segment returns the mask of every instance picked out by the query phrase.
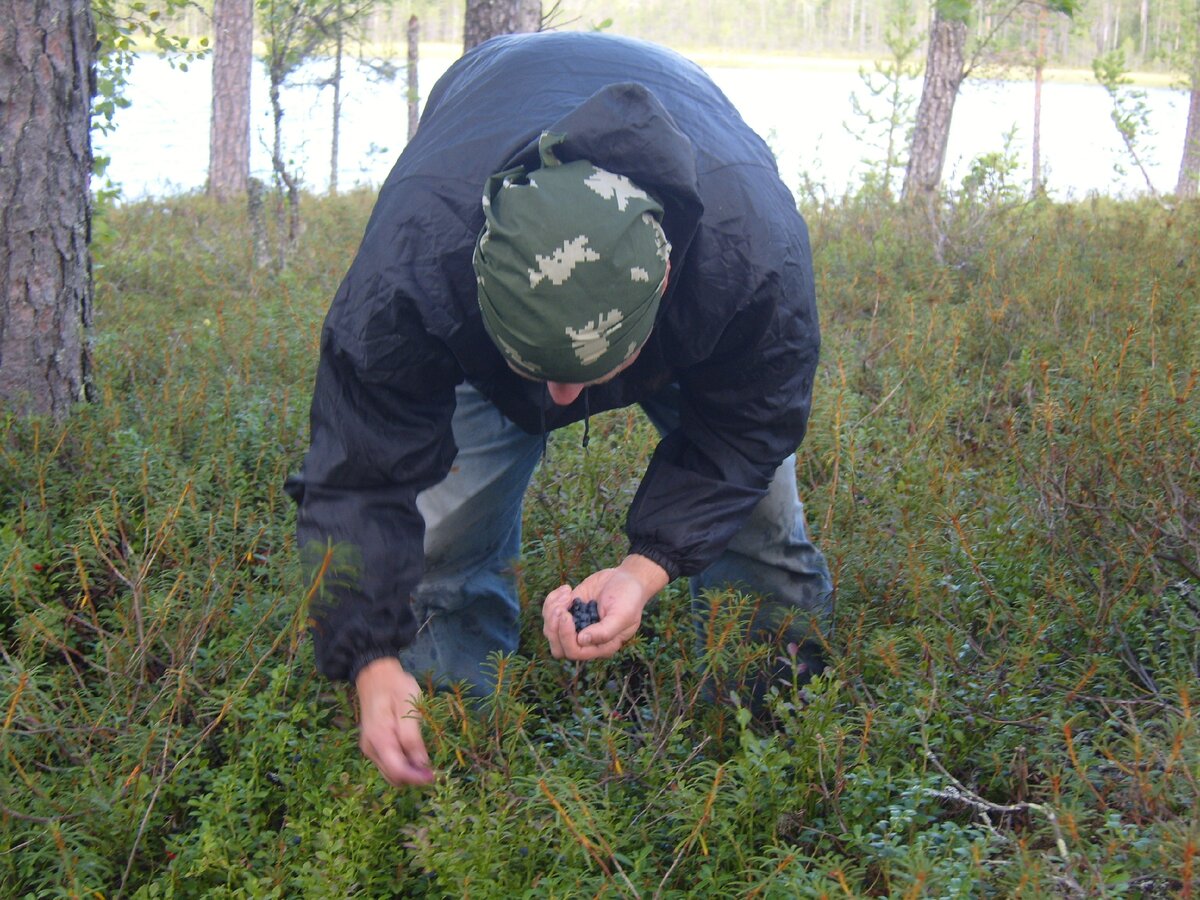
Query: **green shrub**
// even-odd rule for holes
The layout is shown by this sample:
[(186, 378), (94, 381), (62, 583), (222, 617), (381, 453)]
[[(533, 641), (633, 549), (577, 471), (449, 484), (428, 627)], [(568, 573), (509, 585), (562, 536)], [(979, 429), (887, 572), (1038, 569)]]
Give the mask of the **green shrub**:
[(550, 659), (536, 614), (545, 591), (621, 554), (623, 514), (654, 443), (653, 428), (635, 411), (597, 416), (587, 450), (576, 427), (554, 435), (526, 503), (521, 650), (500, 660), (496, 695), (476, 706), (449, 692), (427, 698), (427, 736), (441, 777), (429, 791), (391, 790), (357, 751), (352, 697), (314, 675), (284, 477), (301, 462), (320, 319), (358, 240), (373, 197), (304, 198), (306, 233), (283, 275), (253, 269), (246, 223), (237, 210), (193, 196), (108, 209), (96, 252), (95, 376), (100, 399), (60, 426), (5, 417), (0, 445), (0, 754), (0, 882), (5, 896), (725, 896), (1157, 896), (1196, 890), (1197, 679), (1200, 674), (1200, 377), (1194, 336), (1200, 332), (1200, 206), (1130, 202), (1010, 205), (1001, 216), (973, 194), (969, 238), (936, 250), (921, 219), (864, 193), (810, 212), (825, 353), (809, 435), (798, 461), (812, 529), (833, 566), (839, 594), (829, 673), (810, 686), (775, 685), (771, 726), (754, 722), (733, 697), (703, 701), (704, 675), (716, 671), (730, 695), (764, 652), (739, 640), (739, 611), (754, 598), (722, 595), (706, 641), (691, 632), (686, 585), (673, 584), (650, 610), (640, 638), (616, 659), (581, 666)]

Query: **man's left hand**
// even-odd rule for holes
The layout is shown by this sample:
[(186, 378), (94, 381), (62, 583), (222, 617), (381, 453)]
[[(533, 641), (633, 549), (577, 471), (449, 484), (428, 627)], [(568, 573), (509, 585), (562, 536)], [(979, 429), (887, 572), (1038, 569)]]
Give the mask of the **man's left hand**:
[[(562, 585), (547, 596), (543, 604), (544, 632), (554, 657), (581, 660), (611, 657), (635, 635), (640, 625), (643, 610), (651, 598), (668, 583), (667, 571), (646, 557), (631, 554), (616, 568), (602, 570), (591, 575), (573, 589), (570, 585)], [(596, 600), (600, 617), (598, 622), (576, 633), (569, 607), (576, 596), (583, 601)]]

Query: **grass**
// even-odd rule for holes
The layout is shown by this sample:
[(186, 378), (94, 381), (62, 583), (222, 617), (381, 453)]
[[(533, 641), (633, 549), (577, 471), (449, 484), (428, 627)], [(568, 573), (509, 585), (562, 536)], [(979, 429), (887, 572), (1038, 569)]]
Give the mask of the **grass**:
[(799, 470), (813, 531), (829, 559), (839, 588), (829, 676), (804, 689), (780, 683), (770, 730), (730, 703), (713, 706), (697, 700), (699, 674), (713, 667), (737, 675), (756, 654), (737, 639), (739, 608), (753, 599), (725, 595), (704, 648), (693, 646), (683, 584), (665, 591), (636, 643), (615, 660), (581, 667), (549, 659), (535, 614), (545, 590), (621, 553), (623, 513), (652, 445), (650, 426), (633, 411), (601, 416), (585, 453), (575, 429), (557, 433), (528, 498), (521, 589), (527, 612), (520, 654), (498, 662), (501, 687), (480, 710), (451, 693), (429, 699), (427, 737), (442, 777), (430, 791), (394, 792), (358, 754), (350, 695), (314, 675), (283, 478), (301, 462), (320, 319), (359, 237), (373, 197), (305, 198), (306, 231), (291, 268), (280, 276), (254, 269), (241, 212), (191, 196), (107, 210), (97, 234), (95, 364), (100, 399), (61, 425), (4, 417), (0, 451), (0, 649), (0, 893), (11, 897), (574, 896), (914, 897), (1193, 896), (1197, 893), (1200, 657), (1200, 206), (1101, 201), (990, 210), (934, 250), (923, 225), (890, 205), (853, 196), (809, 210), (823, 323), (823, 363)]

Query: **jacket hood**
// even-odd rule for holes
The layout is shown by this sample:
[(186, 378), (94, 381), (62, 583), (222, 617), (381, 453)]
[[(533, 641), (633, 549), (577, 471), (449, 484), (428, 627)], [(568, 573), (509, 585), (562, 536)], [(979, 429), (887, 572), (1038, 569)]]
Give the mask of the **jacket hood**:
[[(626, 176), (663, 206), (662, 226), (671, 244), (671, 270), (679, 272), (704, 210), (699, 193), (695, 153), (692, 143), (660, 102), (646, 87), (635, 83), (615, 83), (601, 89), (545, 130), (566, 136), (555, 148), (555, 156), (563, 163), (584, 159), (603, 169)], [(541, 165), (538, 150), (540, 132), (502, 166), (502, 170), (522, 165), (531, 170)], [(665, 296), (670, 297), (672, 284), (669, 280)]]

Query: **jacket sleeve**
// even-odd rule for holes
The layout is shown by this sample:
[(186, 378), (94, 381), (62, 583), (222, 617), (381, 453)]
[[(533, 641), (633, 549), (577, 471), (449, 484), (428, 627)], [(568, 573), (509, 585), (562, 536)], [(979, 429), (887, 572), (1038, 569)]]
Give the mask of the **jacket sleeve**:
[(361, 668), (376, 658), (394, 655), (412, 641), (417, 627), (409, 598), (422, 576), (424, 523), (416, 507), (417, 493), (445, 478), (456, 452), (451, 431), (457, 369), (444, 347), (422, 333), (388, 334), (389, 352), (373, 358), (326, 320), (311, 411), (311, 444), (300, 475), (290, 480), (287, 489), (298, 505), (297, 538), (307, 583), (311, 585), (310, 622), (318, 670), (331, 679), (353, 680)]
[(784, 263), (750, 290), (749, 300), (730, 318), (703, 359), (680, 372), (680, 427), (663, 438), (654, 454), (629, 511), (627, 527), (631, 552), (644, 555), (662, 565), (671, 578), (698, 573), (717, 559), (765, 493), (777, 468), (800, 444), (806, 431), (819, 348), (811, 260), (804, 232), (784, 255)]

